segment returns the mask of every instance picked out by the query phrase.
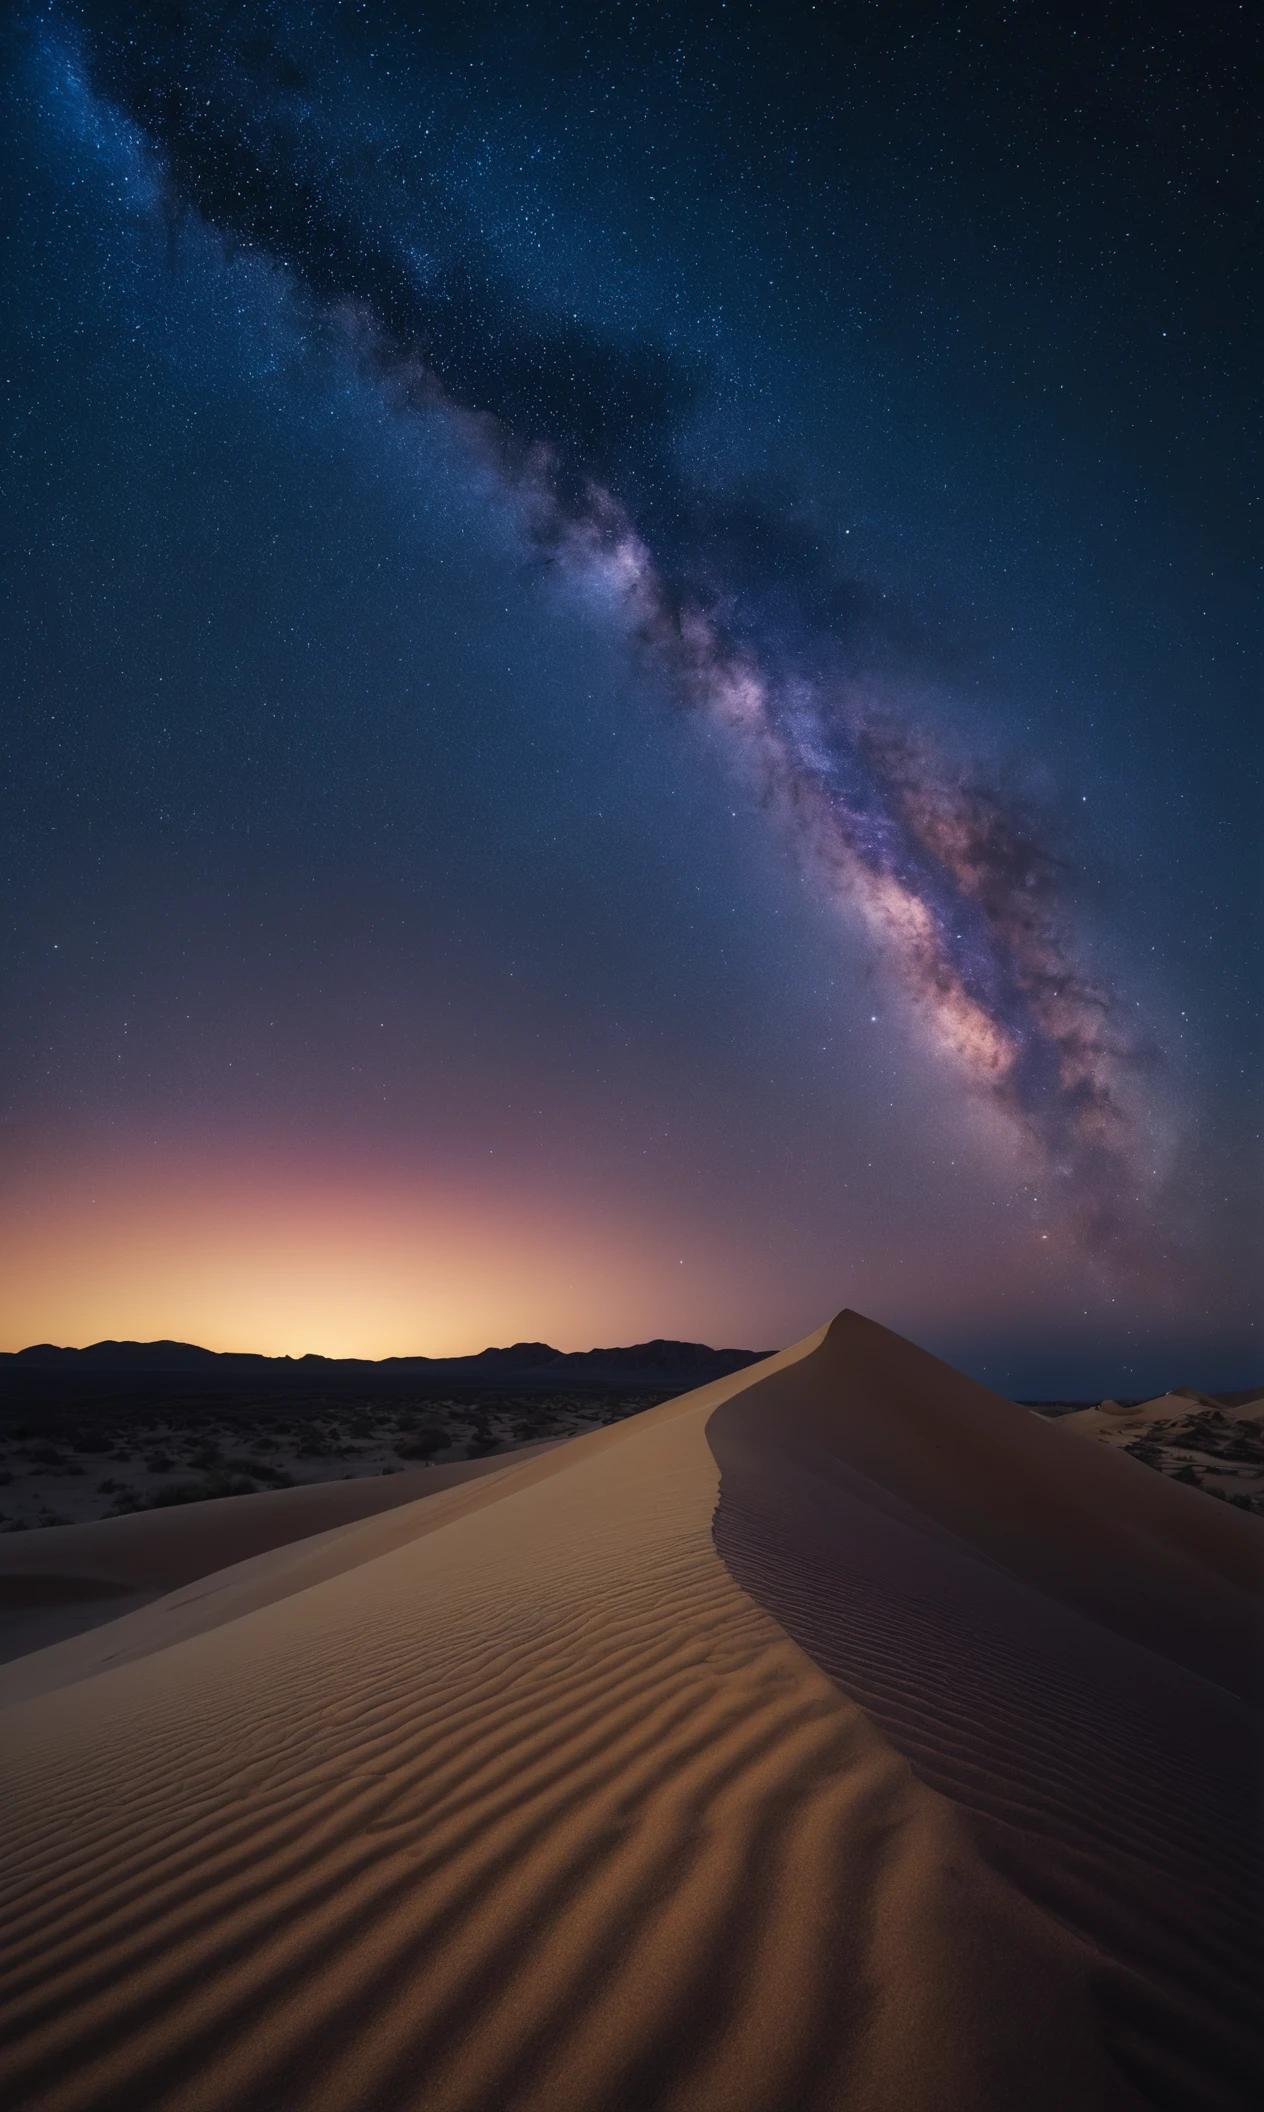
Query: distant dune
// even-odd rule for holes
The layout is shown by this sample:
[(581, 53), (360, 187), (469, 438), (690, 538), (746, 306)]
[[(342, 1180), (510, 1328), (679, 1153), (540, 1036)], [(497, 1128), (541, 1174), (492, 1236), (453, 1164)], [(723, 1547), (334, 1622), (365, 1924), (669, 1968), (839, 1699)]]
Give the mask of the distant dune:
[[(1009, 1404), (860, 1316), (848, 1313), (798, 1346), (611, 1427), (486, 1469), (412, 1501), (390, 1476), (387, 1511), (326, 1519), (311, 1488), (203, 1506), (179, 1568), (180, 1512), (103, 1521), (85, 1576), (178, 1588), (106, 1625), (0, 1669), (0, 1999), (8, 2025), (0, 2072), (6, 2104), (49, 2112), (858, 2112), (1244, 2112), (1262, 2102), (1258, 1721), (1264, 1529), (1258, 1520)], [(246, 1559), (236, 1502), (256, 1505)]]
[(1213, 1396), (1182, 1386), (1154, 1399), (1138, 1403), (1102, 1402), (1098, 1407), (1065, 1416), (1061, 1425), (1064, 1431), (1128, 1453), (1146, 1466), (1190, 1484), (1264, 1518), (1264, 1392)]

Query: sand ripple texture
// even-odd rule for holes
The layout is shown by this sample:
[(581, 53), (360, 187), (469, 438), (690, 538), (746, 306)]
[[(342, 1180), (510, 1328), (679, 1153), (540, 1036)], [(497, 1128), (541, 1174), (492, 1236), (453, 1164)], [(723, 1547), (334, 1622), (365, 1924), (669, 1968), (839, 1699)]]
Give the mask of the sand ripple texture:
[(1, 1715), (0, 2086), (7, 2106), (53, 2112), (352, 2112), (650, 2112), (1023, 2112), (1256, 2105), (1262, 2079), (1249, 2019), (1251, 1782), (1245, 1735), (1257, 1524), (1023, 1415), (866, 1322), (847, 1316), (781, 1357), (502, 1473), (252, 1560), (33, 1659)]

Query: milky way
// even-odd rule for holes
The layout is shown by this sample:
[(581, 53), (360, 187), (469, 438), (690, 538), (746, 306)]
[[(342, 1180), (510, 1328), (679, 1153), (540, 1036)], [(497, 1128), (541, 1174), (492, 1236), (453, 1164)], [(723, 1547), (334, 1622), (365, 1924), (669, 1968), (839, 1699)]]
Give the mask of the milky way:
[(444, 184), (444, 168), (410, 157), (406, 185), (339, 129), (328, 94), (275, 43), (211, 11), (143, 7), (86, 16), (72, 32), (92, 91), (145, 139), (172, 227), (187, 213), (281, 269), (313, 327), (337, 330), (404, 415), (437, 412), (460, 426), (472, 451), (492, 465), (530, 543), (555, 558), (566, 577), (604, 593), (614, 619), (653, 657), (683, 703), (717, 728), (777, 816), (817, 888), (865, 927), (946, 1061), (1013, 1121), (1026, 1173), (1057, 1185), (1084, 1236), (1116, 1231), (1118, 1198), (1134, 1198), (1140, 1146), (1129, 1114), (1134, 1053), (1105, 991), (1081, 971), (1061, 865), (1047, 824), (977, 775), (953, 767), (901, 722), (896, 688), (884, 697), (846, 672), (848, 627), (864, 623), (864, 596), (782, 503), (703, 486), (683, 469), (681, 442), (700, 377), (653, 343), (601, 337), (579, 321), (545, 313), (514, 286)]

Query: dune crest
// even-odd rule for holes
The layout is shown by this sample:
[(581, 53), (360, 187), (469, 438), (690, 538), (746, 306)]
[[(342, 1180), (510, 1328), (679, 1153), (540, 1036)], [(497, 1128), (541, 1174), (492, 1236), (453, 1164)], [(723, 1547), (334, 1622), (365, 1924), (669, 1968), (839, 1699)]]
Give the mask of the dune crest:
[[(1127, 1885), (1111, 1921), (1110, 1842), (1076, 1827), (1101, 1785), (1068, 1779), (1048, 1729), (1121, 1664), (1159, 1667), (1108, 1714), (1111, 1779), (1126, 1757), (1138, 1779), (1174, 1693), (1219, 1735), (1239, 1722), (1256, 1526), (1209, 1534), (1193, 1490), (1141, 1495), (1143, 1469), (1065, 1439), (852, 1314), (776, 1358), (501, 1473), (267, 1554), (185, 1590), (182, 1627), (166, 1599), (115, 1625), (151, 1624), (131, 1656), (5, 1709), (0, 1993), (9, 2027), (0, 2074), (9, 2102), (45, 2112), (387, 2112), (781, 2112), (995, 2112), (1254, 2104), (1261, 2075), (1242, 1996), (1241, 1899), (1221, 1896), (1225, 1827), (1241, 1848), (1244, 1816), (1213, 1770), (1130, 1803), (1131, 1823), (1163, 1828), (1209, 1788), (1216, 1882), (1178, 1905), (1213, 1942), (1212, 1962), (1171, 2011), (1172, 1931), (1137, 1934)], [(1034, 1622), (1036, 1679), (1055, 1683), (1033, 1735), (1014, 1651)], [(1128, 1556), (1111, 1553), (1108, 1517), (1122, 1504)], [(1217, 1637), (1213, 1679), (1187, 1662)], [(925, 1609), (943, 1598), (927, 1659)]]

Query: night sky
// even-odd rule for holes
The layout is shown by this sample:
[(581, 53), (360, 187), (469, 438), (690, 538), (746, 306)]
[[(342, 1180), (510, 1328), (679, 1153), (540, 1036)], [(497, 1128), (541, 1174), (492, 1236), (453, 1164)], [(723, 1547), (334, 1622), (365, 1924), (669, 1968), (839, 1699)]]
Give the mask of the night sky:
[(1260, 1375), (1260, 678), (1249, 166), (1260, 79), (1248, 8), (998, 5), (143, 5), (101, 3), (11, 13), (4, 35), (3, 953), (3, 1345), (162, 1335), (267, 1352), (454, 1353), (526, 1337), (570, 1347), (670, 1336), (774, 1348), (850, 1303), (1014, 1393), (1245, 1384)]

